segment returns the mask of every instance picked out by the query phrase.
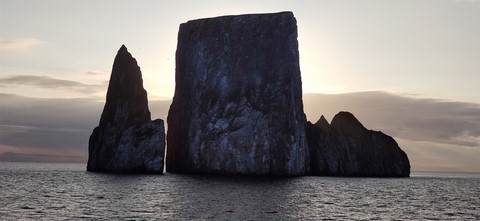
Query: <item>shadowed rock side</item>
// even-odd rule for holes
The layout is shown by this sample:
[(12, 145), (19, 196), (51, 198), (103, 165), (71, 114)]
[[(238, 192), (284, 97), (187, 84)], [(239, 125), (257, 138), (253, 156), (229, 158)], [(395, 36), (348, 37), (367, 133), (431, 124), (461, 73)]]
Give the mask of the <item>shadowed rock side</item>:
[(194, 20), (180, 25), (176, 55), (176, 85), (174, 98), (168, 114), (168, 127), (167, 171), (179, 173), (250, 174), (267, 175), (301, 175), (308, 172), (308, 150), (305, 134), (305, 117), (303, 111), (302, 95), (297, 36), (296, 20), (291, 12), (231, 16)]
[(404, 151), (401, 150), (395, 140), (389, 136), (377, 131), (367, 130), (351, 113), (345, 112), (339, 112), (332, 120), (330, 125), (323, 116), (315, 124), (307, 123), (307, 135), (309, 144), (311, 160), (311, 175), (345, 176), (391, 177), (408, 177), (410, 173), (410, 166), (408, 158)]
[(143, 87), (143, 82), (140, 68), (135, 60), (123, 44), (118, 52), (114, 62), (109, 84), (105, 105), (101, 117), (99, 126), (94, 129), (89, 141), (89, 157), (87, 167), (87, 171), (94, 171), (128, 173), (162, 173), (164, 162), (165, 136), (163, 121), (159, 119), (151, 121), (151, 116), (148, 107), (147, 94)]

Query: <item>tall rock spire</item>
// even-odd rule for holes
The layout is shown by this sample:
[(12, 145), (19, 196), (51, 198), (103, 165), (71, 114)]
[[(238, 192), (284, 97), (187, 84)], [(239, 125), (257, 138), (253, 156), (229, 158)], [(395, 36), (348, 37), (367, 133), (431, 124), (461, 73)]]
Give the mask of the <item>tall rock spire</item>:
[(107, 126), (107, 124), (120, 130), (123, 130), (131, 126), (136, 126), (150, 121), (150, 112), (148, 106), (147, 93), (143, 87), (143, 81), (140, 68), (137, 64), (137, 62), (128, 51), (124, 44), (121, 46), (115, 58), (111, 75), (104, 108), (100, 121), (100, 126)]
[(147, 93), (143, 87), (143, 83), (141, 71), (136, 61), (128, 51), (126, 47), (122, 45), (115, 58), (107, 92), (106, 101), (100, 120), (99, 126), (94, 129), (89, 141), (89, 156), (87, 170), (92, 171), (117, 172), (124, 173), (163, 173), (163, 165), (165, 142), (165, 136), (163, 122), (162, 120), (151, 121), (151, 116), (148, 106)]

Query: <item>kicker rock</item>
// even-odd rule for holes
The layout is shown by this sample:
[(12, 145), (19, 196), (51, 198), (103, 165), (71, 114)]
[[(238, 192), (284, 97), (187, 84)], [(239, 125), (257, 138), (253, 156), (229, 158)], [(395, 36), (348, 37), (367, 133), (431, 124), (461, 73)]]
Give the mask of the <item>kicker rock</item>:
[(301, 175), (308, 172), (308, 149), (305, 132), (305, 118), (303, 110), (301, 77), (300, 75), (296, 20), (290, 11), (271, 14), (256, 14), (210, 18), (190, 21), (180, 25), (176, 55), (176, 85), (174, 97), (168, 115), (168, 123), (166, 167), (168, 172), (186, 173), (280, 175), (284, 176)]
[(316, 124), (307, 123), (307, 135), (309, 144), (311, 160), (311, 175), (347, 176), (389, 177), (408, 177), (410, 173), (410, 166), (408, 158), (404, 151), (402, 151), (394, 139), (389, 136), (377, 131), (368, 130), (355, 118), (353, 114), (346, 112), (339, 112), (332, 120), (330, 125), (323, 116)]
[(163, 121), (159, 119), (151, 121), (151, 116), (148, 108), (147, 93), (143, 87), (143, 82), (140, 68), (135, 60), (123, 44), (117, 54), (114, 63), (107, 94), (106, 101), (99, 125), (94, 129), (89, 141), (89, 156), (87, 170), (90, 171), (128, 173), (163, 173), (165, 141), (165, 134)]

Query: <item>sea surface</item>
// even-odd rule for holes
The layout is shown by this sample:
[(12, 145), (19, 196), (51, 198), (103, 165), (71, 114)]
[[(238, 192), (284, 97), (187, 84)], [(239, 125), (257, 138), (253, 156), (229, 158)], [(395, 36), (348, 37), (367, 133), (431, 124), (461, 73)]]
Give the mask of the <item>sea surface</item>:
[(480, 220), (480, 174), (438, 173), (412, 173), (411, 178), (355, 178), (315, 177), (311, 176), (290, 178), (240, 177), (229, 177), (167, 174), (161, 175), (120, 175), (86, 172), (84, 164), (10, 163), (1, 162), (0, 167), (0, 220), (7, 220)]

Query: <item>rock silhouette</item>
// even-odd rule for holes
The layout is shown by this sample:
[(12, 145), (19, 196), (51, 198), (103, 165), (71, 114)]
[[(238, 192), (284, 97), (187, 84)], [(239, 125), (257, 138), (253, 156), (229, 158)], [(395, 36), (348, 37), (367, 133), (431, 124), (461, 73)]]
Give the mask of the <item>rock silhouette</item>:
[[(270, 14), (253, 14), (192, 20), (180, 25), (176, 55), (176, 80), (175, 93), (167, 118), (168, 123), (166, 168), (168, 172), (181, 173), (263, 175), (288, 176), (309, 175), (391, 177), (408, 177), (410, 173), (409, 159), (393, 138), (380, 132), (366, 129), (350, 112), (339, 112), (329, 124), (323, 116), (314, 125), (306, 121), (303, 108), (296, 21), (291, 11)], [(98, 126), (94, 129), (89, 141), (89, 156), (87, 170), (92, 171), (130, 173), (162, 173), (164, 164), (165, 134), (163, 121), (159, 119), (152, 121), (140, 69), (126, 47), (122, 45), (115, 59), (108, 89), (106, 103)]]
[(346, 112), (339, 112), (332, 120), (330, 125), (323, 116), (315, 124), (307, 123), (307, 135), (309, 144), (311, 160), (311, 175), (345, 176), (393, 177), (408, 177), (410, 173), (410, 165), (407, 155), (399, 147), (395, 140), (389, 136), (377, 131), (368, 130), (355, 118), (353, 114)]
[(296, 21), (291, 11), (271, 14), (258, 14), (231, 16), (194, 20), (180, 25), (176, 57), (176, 82), (175, 93), (167, 119), (168, 125), (166, 166), (168, 172), (185, 173), (280, 175), (302, 175), (308, 173), (309, 158), (305, 130), (306, 119), (303, 111), (301, 78), (300, 73)]
[(106, 98), (106, 102), (102, 113), (99, 125), (94, 129), (89, 141), (89, 157), (87, 167), (88, 172), (89, 171), (128, 173), (163, 173), (164, 162), (165, 134), (163, 121), (159, 119), (151, 121), (151, 116), (148, 108), (147, 93), (143, 87), (143, 83), (141, 71), (136, 61), (128, 51), (126, 47), (122, 45), (117, 54), (114, 62)]

